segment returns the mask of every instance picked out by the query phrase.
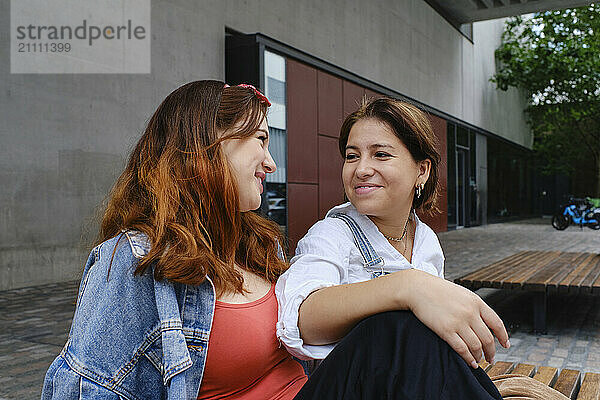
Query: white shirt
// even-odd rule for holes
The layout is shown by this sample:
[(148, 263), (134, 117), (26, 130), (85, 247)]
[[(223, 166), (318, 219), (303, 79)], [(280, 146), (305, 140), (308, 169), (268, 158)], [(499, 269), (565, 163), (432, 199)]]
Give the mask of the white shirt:
[(415, 214), (416, 227), (412, 253), (412, 264), (386, 240), (374, 223), (367, 216), (360, 214), (349, 202), (330, 209), (325, 219), (318, 221), (298, 243), (295, 256), (291, 259), (291, 266), (277, 281), (275, 291), (279, 303), (277, 329), (277, 336), (291, 354), (301, 359), (324, 359), (336, 345), (304, 345), (298, 327), (298, 314), (301, 303), (314, 291), (325, 287), (371, 280), (371, 272), (364, 269), (364, 260), (358, 248), (355, 244), (353, 235), (346, 223), (338, 218), (326, 218), (334, 213), (343, 213), (353, 218), (360, 227), (378, 255), (384, 259), (385, 270), (391, 272), (413, 268), (418, 269), (442, 278), (444, 273), (444, 256), (437, 237), (431, 228), (419, 220)]

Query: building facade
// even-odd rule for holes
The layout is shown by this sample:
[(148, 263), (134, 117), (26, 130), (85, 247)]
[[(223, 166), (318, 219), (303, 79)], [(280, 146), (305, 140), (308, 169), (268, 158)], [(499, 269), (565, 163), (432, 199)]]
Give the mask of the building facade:
[(108, 193), (150, 115), (167, 94), (184, 83), (201, 78), (251, 82), (262, 88), (273, 103), (269, 115), (273, 152), (280, 169), (269, 178), (263, 210), (286, 229), (292, 251), (297, 241), (330, 207), (343, 201), (340, 173), (342, 160), (337, 149), (338, 130), (345, 115), (354, 110), (362, 97), (385, 95), (408, 99), (428, 111), (443, 154), (441, 214), (427, 220), (438, 232), (531, 213), (534, 200), (530, 160), (532, 138), (523, 113), (525, 101), (517, 91), (499, 92), (489, 80), (495, 71), (494, 50), (498, 47), (504, 23), (500, 20), (473, 23), (471, 36), (465, 36), (424, 0), (343, 1), (339, 0), (296, 2), (290, 0), (222, 1), (173, 0), (152, 2), (152, 73), (143, 75), (31, 75), (10, 73), (9, 40), (9, 0), (0, 1), (1, 40), (0, 55), (0, 112), (2, 116), (0, 166), (0, 290), (79, 278), (83, 260), (96, 235), (98, 216)]

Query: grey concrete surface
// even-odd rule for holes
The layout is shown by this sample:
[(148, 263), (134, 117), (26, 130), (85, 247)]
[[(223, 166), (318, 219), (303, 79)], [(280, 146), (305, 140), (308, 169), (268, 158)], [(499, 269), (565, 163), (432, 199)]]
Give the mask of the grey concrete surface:
[(527, 14), (550, 9), (554, 10), (557, 9), (581, 7), (593, 2), (589, 0), (546, 0), (539, 2), (513, 2), (487, 3), (483, 2), (479, 3), (474, 3), (466, 1), (443, 1), (429, 0), (445, 10), (453, 19), (457, 23), (461, 24), (476, 21), (499, 18), (517, 14)]
[[(66, 339), (75, 304), (78, 282), (66, 282), (0, 292), (0, 399), (38, 399), (43, 377), (48, 366), (61, 349)], [(486, 289), (477, 292), (497, 311), (505, 323), (510, 335), (512, 346), (510, 350), (498, 349), (496, 360), (514, 361), (565, 368), (572, 368), (588, 372), (600, 372), (600, 297), (580, 296), (550, 296), (548, 311), (548, 335), (532, 335), (532, 310), (526, 305), (531, 302), (527, 293)], [(600, 252), (600, 232), (569, 227), (566, 231), (559, 232), (554, 230), (546, 218), (513, 223), (494, 224), (483, 227), (470, 228), (440, 234), (440, 240), (446, 256), (446, 278), (452, 279), (521, 250), (551, 250), (593, 252)]]
[(515, 91), (497, 92), (488, 80), (495, 69), (493, 52), (499, 42), (503, 21), (487, 21), (474, 25), (474, 43), (467, 40), (423, 0), (389, 0), (374, 2), (335, 0), (321, 1), (263, 0), (244, 1), (190, 0), (152, 0), (151, 44), (152, 60), (151, 73), (146, 75), (109, 74), (10, 74), (10, 0), (0, 0), (0, 178), (0, 290), (77, 279), (81, 262), (86, 255), (82, 248), (94, 238), (97, 210), (123, 166), (125, 158), (154, 109), (169, 92), (184, 83), (197, 79), (224, 78), (225, 28), (247, 33), (259, 32), (411, 97), (453, 116), (526, 146), (531, 146), (531, 136), (525, 124), (521, 96)]

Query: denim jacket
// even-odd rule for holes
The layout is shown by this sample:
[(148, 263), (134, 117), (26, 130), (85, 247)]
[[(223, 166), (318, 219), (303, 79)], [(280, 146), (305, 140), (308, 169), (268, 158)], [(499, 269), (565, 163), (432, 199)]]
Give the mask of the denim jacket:
[(196, 399), (203, 375), (215, 302), (214, 286), (209, 279), (197, 286), (154, 281), (151, 271), (136, 277), (133, 273), (138, 262), (149, 250), (149, 242), (142, 233), (127, 232), (104, 242), (93, 249), (87, 260), (78, 294), (77, 305), (67, 342), (46, 373), (41, 399)]

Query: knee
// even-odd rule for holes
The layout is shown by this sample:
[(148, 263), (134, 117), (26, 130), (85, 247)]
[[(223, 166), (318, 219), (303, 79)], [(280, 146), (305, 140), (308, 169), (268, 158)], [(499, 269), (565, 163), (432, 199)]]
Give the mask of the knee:
[[(416, 318), (412, 312), (406, 311), (394, 311), (377, 314), (366, 318), (357, 324), (354, 329), (345, 336), (336, 348), (339, 352), (348, 353), (367, 363), (370, 368), (377, 368), (382, 365), (400, 365), (406, 361), (409, 365), (415, 360), (439, 360), (443, 341), (432, 331)], [(426, 365), (433, 365), (431, 362)]]
[(427, 336), (428, 333), (433, 333), (419, 320), (415, 316), (411, 311), (390, 311), (372, 315), (359, 322), (351, 333), (355, 331), (365, 339), (381, 340), (384, 337), (390, 336), (395, 337), (403, 336), (407, 335), (419, 337)]
[(357, 326), (375, 327), (382, 328), (392, 328), (405, 325), (412, 326), (418, 326), (422, 324), (411, 311), (389, 311), (376, 314), (366, 318), (360, 322)]

